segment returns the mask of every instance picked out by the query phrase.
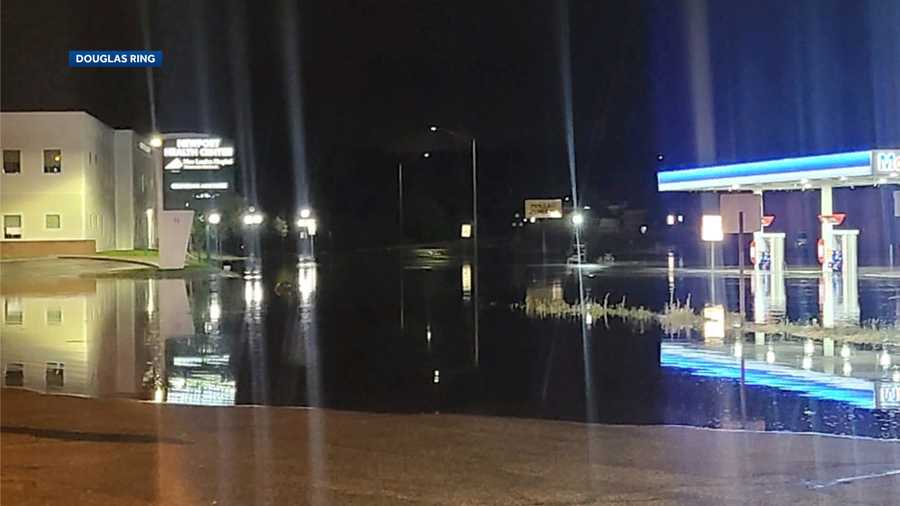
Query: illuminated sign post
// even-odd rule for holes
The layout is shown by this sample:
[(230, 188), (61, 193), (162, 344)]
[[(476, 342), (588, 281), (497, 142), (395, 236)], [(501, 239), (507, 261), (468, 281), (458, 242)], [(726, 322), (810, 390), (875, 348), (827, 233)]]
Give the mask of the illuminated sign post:
[(900, 172), (900, 150), (877, 150), (873, 151), (872, 158), (873, 169), (874, 173), (882, 175), (888, 175), (895, 178)]
[(220, 137), (211, 137), (195, 134), (187, 134), (183, 136), (171, 135), (163, 141), (163, 149), (164, 209), (195, 209), (202, 210), (215, 207), (214, 200), (224, 192), (233, 191), (235, 156), (235, 148), (230, 142)]
[(530, 219), (562, 218), (562, 199), (526, 199), (524, 204), (525, 218)]
[[(562, 199), (526, 199), (524, 202), (524, 209), (525, 219), (533, 223), (540, 219), (561, 219), (563, 216)], [(540, 227), (542, 240), (542, 258), (546, 259), (547, 246), (546, 245), (546, 233), (543, 221)]]
[(702, 220), (701, 237), (704, 242), (720, 242), (724, 240), (724, 235), (721, 215), (703, 215)]
[(174, 140), (174, 145), (166, 145), (163, 150), (164, 169), (168, 171), (195, 170), (219, 170), (225, 167), (234, 165), (234, 147), (223, 145), (222, 138), (179, 138)]

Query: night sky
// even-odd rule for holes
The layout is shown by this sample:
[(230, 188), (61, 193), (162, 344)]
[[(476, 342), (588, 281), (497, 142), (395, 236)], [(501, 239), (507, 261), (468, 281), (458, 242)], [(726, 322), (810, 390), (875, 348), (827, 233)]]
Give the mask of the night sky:
[[(900, 3), (887, 1), (703, 2), (662, 1), (570, 2), (567, 30), (558, 1), (356, 1), (262, 2), (162, 0), (157, 2), (4, 0), (2, 12), (2, 109), (87, 109), (109, 125), (153, 130), (144, 69), (68, 69), (67, 50), (148, 48), (164, 50), (165, 64), (153, 74), (158, 131), (209, 131), (235, 139), (248, 191), (269, 212), (290, 215), (304, 198), (296, 188), (309, 186), (311, 203), (335, 223), (375, 225), (396, 215), (396, 164), (406, 162), (414, 214), (442, 213), (463, 219), (469, 204), (466, 147), (449, 138), (427, 134), (426, 126), (434, 123), (477, 136), (480, 146), (480, 206), (487, 231), (500, 230), (527, 197), (561, 196), (569, 193), (560, 46), (569, 37), (575, 152), (581, 198), (587, 203), (628, 199), (635, 205), (655, 205), (655, 172), (657, 168), (899, 143)], [(420, 157), (425, 150), (437, 153), (428, 163)]]

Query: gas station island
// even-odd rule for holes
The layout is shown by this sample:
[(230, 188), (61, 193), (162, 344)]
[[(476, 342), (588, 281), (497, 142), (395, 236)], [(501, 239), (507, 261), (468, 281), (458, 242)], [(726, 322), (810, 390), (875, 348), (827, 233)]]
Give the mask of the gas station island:
[(823, 327), (834, 327), (836, 317), (847, 323), (858, 323), (859, 315), (858, 294), (858, 252), (859, 230), (841, 227), (847, 214), (833, 207), (832, 189), (846, 187), (857, 188), (898, 184), (900, 180), (900, 149), (877, 149), (662, 171), (657, 176), (659, 192), (706, 192), (719, 194), (719, 210), (704, 209), (705, 228), (723, 226), (724, 230), (703, 230), (704, 240), (721, 241), (723, 233), (737, 233), (736, 224), (738, 213), (743, 219), (741, 232), (752, 232), (752, 241), (741, 241), (738, 248), (749, 251), (753, 272), (755, 318), (759, 324), (766, 318), (766, 307), (784, 307), (785, 234), (764, 231), (775, 217), (765, 213), (765, 195), (770, 192), (820, 192), (818, 258), (821, 266), (820, 293)]

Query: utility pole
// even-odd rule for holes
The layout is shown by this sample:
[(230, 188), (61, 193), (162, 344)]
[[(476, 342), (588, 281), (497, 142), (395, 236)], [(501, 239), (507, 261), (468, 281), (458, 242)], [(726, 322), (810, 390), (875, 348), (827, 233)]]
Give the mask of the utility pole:
[(473, 298), (475, 307), (474, 314), (475, 361), (476, 367), (480, 364), (479, 353), (479, 310), (478, 305), (479, 301), (478, 294), (478, 269), (479, 265), (478, 258), (478, 239), (479, 235), (477, 205), (477, 159), (476, 140), (473, 135), (471, 142), (472, 168), (472, 202), (473, 224), (473, 255), (474, 259), (473, 266)]
[(402, 240), (404, 236), (404, 223), (403, 200), (403, 169), (402, 162), (398, 162), (398, 203), (399, 223), (400, 235)]

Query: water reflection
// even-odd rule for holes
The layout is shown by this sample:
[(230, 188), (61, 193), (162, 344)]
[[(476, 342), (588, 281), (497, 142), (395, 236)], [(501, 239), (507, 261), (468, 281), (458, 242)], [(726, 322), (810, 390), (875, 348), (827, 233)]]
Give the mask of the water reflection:
[[(768, 430), (810, 430), (894, 438), (900, 437), (900, 404), (893, 399), (900, 399), (900, 368), (896, 367), (891, 345), (857, 346), (828, 337), (817, 339), (800, 339), (761, 332), (743, 334), (731, 313), (738, 309), (737, 294), (732, 290), (717, 290), (721, 298), (716, 301), (701, 298), (705, 294), (713, 296), (712, 290), (702, 290), (711, 281), (706, 277), (690, 278), (678, 277), (678, 291), (695, 297), (705, 318), (698, 339), (662, 339), (659, 365), (663, 371), (665, 389), (682, 401), (675, 404), (668, 403), (659, 418), (666, 423), (687, 423), (706, 426), (749, 427)], [(652, 308), (660, 308), (673, 299), (675, 277), (672, 268), (666, 270), (665, 291), (656, 289), (652, 278), (634, 278), (618, 279), (614, 276), (599, 276), (591, 282), (594, 293), (609, 293), (613, 299), (628, 295), (632, 306), (646, 305)], [(755, 273), (751, 279), (754, 322), (764, 324), (790, 320), (787, 302), (788, 283), (781, 274)], [(830, 303), (837, 321), (847, 324), (858, 323), (860, 315), (857, 294), (839, 279), (834, 285), (837, 291), (819, 299)], [(551, 288), (566, 283), (561, 273), (555, 278), (544, 273), (543, 278), (532, 278), (525, 295), (525, 307), (545, 307), (565, 303)], [(805, 280), (792, 280), (797, 300), (809, 297), (816, 302), (816, 292), (807, 290)], [(804, 404), (804, 416), (792, 419), (777, 403), (794, 406)], [(636, 339), (627, 332), (609, 333), (599, 342), (594, 331), (594, 342), (608, 343), (610, 339)], [(602, 393), (606, 372), (601, 370), (592, 375), (604, 379), (597, 383)], [(871, 296), (872, 283), (864, 285)], [(577, 328), (570, 324), (572, 334), (577, 334)], [(622, 368), (614, 368), (616, 374), (623, 374)], [(697, 419), (697, 409), (706, 414)], [(896, 315), (885, 315), (887, 320), (893, 320)], [(834, 423), (836, 417), (845, 423)]]
[(825, 273), (819, 278), (819, 298), (821, 309), (823, 328), (833, 328), (837, 325), (859, 325), (860, 313), (858, 286), (859, 283), (855, 269), (847, 272)]
[(6, 386), (17, 386), (44, 392), (89, 396), (125, 396), (164, 401), (166, 395), (168, 366), (165, 341), (195, 334), (184, 280), (81, 280), (49, 293), (31, 293), (27, 291), (0, 296), (4, 308), (3, 335), (3, 364)]
[[(713, 305), (705, 276), (585, 276), (585, 291), (598, 298), (659, 310), (675, 296), (687, 298), (708, 317), (700, 335), (665, 340), (652, 324), (641, 329), (615, 320), (535, 319), (509, 307), (513, 303), (543, 307), (576, 301), (577, 281), (564, 269), (486, 268), (479, 291), (485, 300), (479, 307), (470, 286), (474, 272), (465, 262), (405, 265), (385, 261), (373, 270), (371, 263), (272, 265), (261, 276), (175, 280), (85, 280), (50, 293), (2, 294), (4, 385), (89, 396), (125, 396), (161, 402), (208, 404), (277, 404), (395, 412), (450, 412), (588, 420), (612, 423), (676, 423), (721, 427), (733, 422), (769, 430), (811, 430), (899, 438), (900, 368), (893, 346), (858, 347), (836, 339), (798, 339), (776, 334), (743, 334), (730, 324), (729, 315), (736, 310), (734, 284), (722, 286)], [(764, 276), (750, 279), (755, 322), (800, 318), (817, 305), (817, 282)], [(873, 308), (896, 309), (887, 299), (898, 292), (896, 285), (861, 283), (862, 311), (872, 315)], [(326, 451), (318, 443), (327, 427), (315, 417), (307, 429), (313, 453)], [(476, 341), (474, 313), (480, 306), (482, 340)]]

